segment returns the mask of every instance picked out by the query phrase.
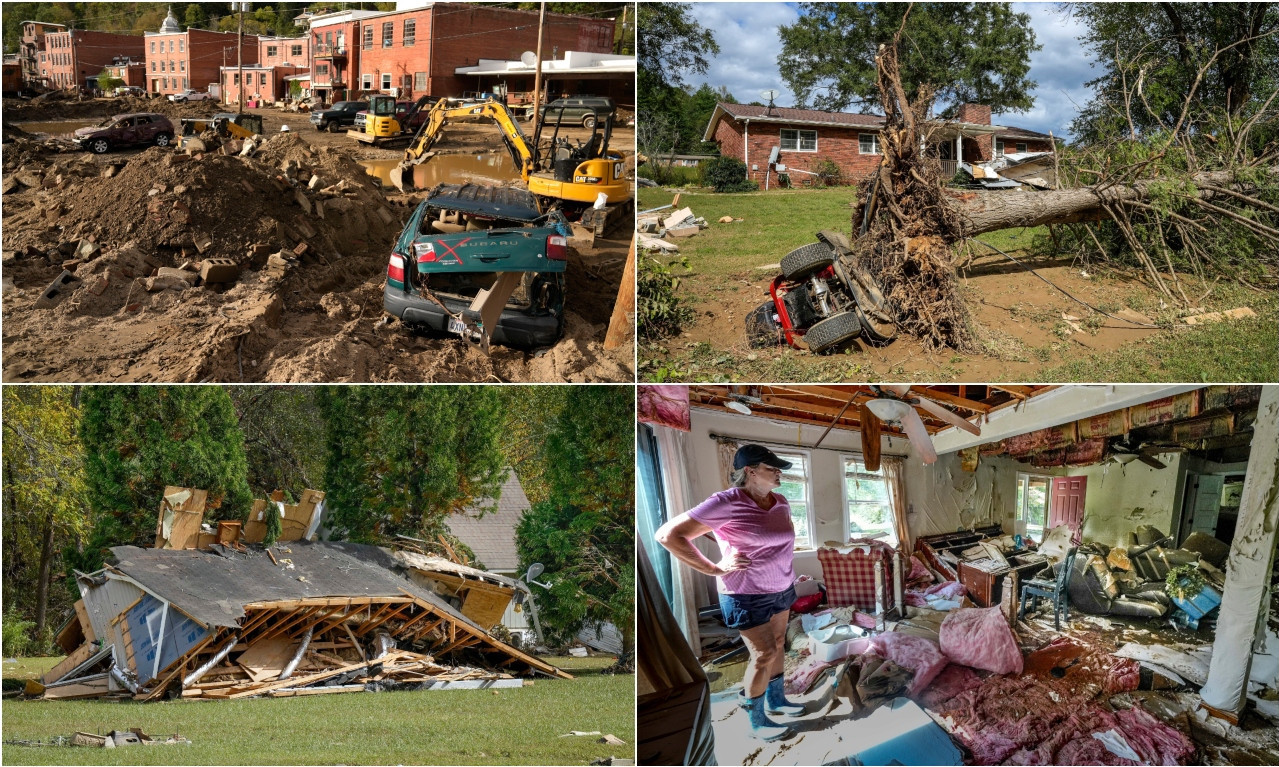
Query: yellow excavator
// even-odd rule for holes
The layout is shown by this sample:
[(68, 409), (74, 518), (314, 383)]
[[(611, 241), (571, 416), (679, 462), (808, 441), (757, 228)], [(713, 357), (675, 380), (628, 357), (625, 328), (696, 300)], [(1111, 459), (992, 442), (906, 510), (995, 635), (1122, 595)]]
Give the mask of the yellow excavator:
[(448, 99), (441, 99), (433, 108), (406, 151), (404, 159), (390, 174), (391, 182), (401, 191), (425, 188), (427, 175), (422, 165), (436, 154), (430, 150), (442, 134), (442, 129), (452, 120), (475, 117), (490, 118), (500, 129), (503, 141), (528, 188), (546, 208), (557, 208), (569, 219), (598, 235), (603, 233), (609, 218), (619, 219), (633, 208), (632, 185), (626, 177), (624, 159), (620, 154), (609, 150), (612, 127), (612, 116), (595, 125), (588, 140), (575, 142), (559, 135), (559, 120), (555, 120), (555, 130), (549, 141), (549, 150), (542, 154), (538, 150), (542, 125), (549, 123), (549, 118), (540, 123), (531, 140), (524, 133), (507, 107), (498, 100), (451, 107)]

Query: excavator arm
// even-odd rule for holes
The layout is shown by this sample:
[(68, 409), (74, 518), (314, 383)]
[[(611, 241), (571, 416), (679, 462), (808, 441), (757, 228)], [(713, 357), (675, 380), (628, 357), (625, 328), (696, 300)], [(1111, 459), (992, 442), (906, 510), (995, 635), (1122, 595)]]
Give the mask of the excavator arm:
[(526, 183), (533, 171), (537, 161), (535, 150), (507, 108), (499, 102), (491, 100), (477, 104), (450, 108), (447, 99), (441, 99), (430, 111), (427, 118), (409, 146), (402, 161), (390, 174), (391, 182), (401, 191), (415, 188), (413, 167), (422, 164), (434, 156), (430, 149), (441, 136), (443, 128), (452, 120), (467, 117), (481, 116), (492, 120), (500, 129), (504, 143), (514, 162), (521, 170), (521, 177)]

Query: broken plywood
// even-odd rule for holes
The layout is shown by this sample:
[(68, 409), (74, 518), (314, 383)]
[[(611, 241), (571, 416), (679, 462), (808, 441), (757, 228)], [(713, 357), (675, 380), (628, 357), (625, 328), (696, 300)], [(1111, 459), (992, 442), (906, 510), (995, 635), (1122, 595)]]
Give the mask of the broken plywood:
[(208, 495), (207, 490), (167, 486), (164, 491), (157, 523), (155, 547), (171, 549), (197, 548)]

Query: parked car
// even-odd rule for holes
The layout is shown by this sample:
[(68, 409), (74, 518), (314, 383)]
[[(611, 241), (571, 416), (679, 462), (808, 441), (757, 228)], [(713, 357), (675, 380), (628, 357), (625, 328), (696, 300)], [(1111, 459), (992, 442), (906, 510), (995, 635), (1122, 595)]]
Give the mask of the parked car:
[(526, 190), (470, 184), (442, 184), (433, 189), (412, 214), (391, 252), (384, 294), (384, 309), (409, 325), (450, 332), (476, 341), (480, 335), (476, 315), (467, 310), (480, 290), (494, 288), (500, 273), (518, 273), (520, 282), (488, 334), (493, 343), (528, 348), (553, 345), (562, 335), (567, 243), (559, 213), (541, 214), (535, 196)]
[(146, 95), (146, 91), (142, 87), (136, 86), (120, 86), (115, 89), (114, 95), (118, 97), (123, 96), (142, 96)]
[(169, 146), (175, 134), (174, 126), (166, 116), (153, 113), (132, 113), (115, 115), (95, 126), (77, 129), (73, 135), (73, 142), (79, 146), (97, 154), (106, 153), (109, 149), (131, 146), (146, 145)]
[(213, 100), (215, 97), (209, 93), (188, 89), (178, 93), (169, 95), (168, 98), (171, 102), (178, 103), (193, 101)]
[(338, 132), (344, 127), (354, 126), (357, 113), (368, 109), (368, 103), (364, 101), (341, 101), (335, 103), (332, 107), (319, 111), (312, 111), (309, 119), (316, 129), (322, 131)]
[(578, 96), (558, 99), (546, 105), (543, 111), (545, 123), (571, 124), (579, 123), (584, 127), (590, 129), (610, 115), (614, 113), (616, 108), (613, 99), (606, 97)]

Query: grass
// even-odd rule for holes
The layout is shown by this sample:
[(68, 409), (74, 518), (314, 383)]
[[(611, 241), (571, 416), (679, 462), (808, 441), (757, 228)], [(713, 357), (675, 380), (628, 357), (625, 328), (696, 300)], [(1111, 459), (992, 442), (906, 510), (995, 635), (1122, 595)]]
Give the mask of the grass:
[[(359, 693), (292, 698), (225, 701), (134, 702), (7, 700), (3, 708), (3, 739), (43, 740), (80, 731), (101, 732), (139, 727), (152, 736), (178, 733), (192, 741), (192, 746), (111, 749), (4, 746), (4, 764), (457, 764), (583, 764), (607, 756), (634, 758), (635, 676), (601, 674), (613, 657), (546, 659), (576, 676), (573, 681), (541, 679), (521, 689)], [(629, 745), (612, 747), (589, 736), (558, 737), (572, 730), (611, 732)], [(14, 673), (12, 664), (4, 665), (6, 677)]]

